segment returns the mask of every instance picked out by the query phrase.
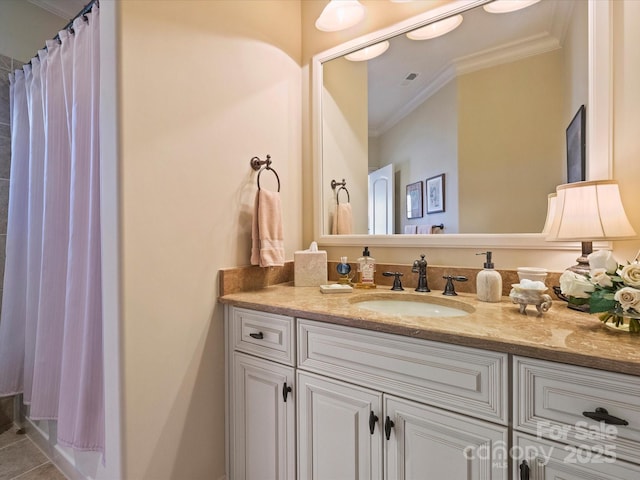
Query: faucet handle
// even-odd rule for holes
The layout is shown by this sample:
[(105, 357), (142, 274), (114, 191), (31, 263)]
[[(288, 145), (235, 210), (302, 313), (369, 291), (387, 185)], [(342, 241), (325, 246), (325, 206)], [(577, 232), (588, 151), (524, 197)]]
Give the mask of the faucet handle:
[(455, 291), (453, 280), (463, 282), (468, 280), (468, 278), (464, 276), (457, 276), (447, 275), (442, 278), (447, 280), (445, 288), (442, 295), (452, 296), (456, 296), (457, 294)]
[(400, 278), (404, 274), (400, 272), (383, 272), (382, 275), (386, 277), (395, 276), (394, 281), (391, 290), (398, 291), (403, 291), (404, 289), (402, 286)]

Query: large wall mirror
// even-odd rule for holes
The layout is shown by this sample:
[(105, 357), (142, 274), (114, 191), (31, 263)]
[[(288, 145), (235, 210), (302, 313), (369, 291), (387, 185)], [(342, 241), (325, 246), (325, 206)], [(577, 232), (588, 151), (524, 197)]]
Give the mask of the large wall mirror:
[[(541, 232), (545, 219), (548, 194), (567, 179), (566, 130), (581, 105), (586, 105), (587, 143), (587, 179), (610, 177), (610, 18), (608, 2), (575, 0), (543, 0), (516, 12), (497, 14), (484, 10), (485, 0), (456, 1), (385, 30), (346, 43), (313, 58), (313, 115), (316, 186), (315, 235), (324, 245), (360, 245), (365, 235), (369, 244), (389, 245), (474, 246), (559, 248), (558, 244), (545, 242)], [(461, 23), (447, 34), (426, 40), (411, 39), (424, 27), (454, 17)], [(338, 204), (349, 200), (353, 224), (348, 234), (335, 234), (334, 218)], [(387, 51), (369, 61), (351, 61), (348, 54), (388, 41)], [(416, 203), (417, 189), (421, 188), (422, 215), (408, 214), (407, 197)], [(433, 225), (444, 225), (443, 235), (426, 234)], [(339, 194), (334, 181), (343, 182), (350, 195)]]

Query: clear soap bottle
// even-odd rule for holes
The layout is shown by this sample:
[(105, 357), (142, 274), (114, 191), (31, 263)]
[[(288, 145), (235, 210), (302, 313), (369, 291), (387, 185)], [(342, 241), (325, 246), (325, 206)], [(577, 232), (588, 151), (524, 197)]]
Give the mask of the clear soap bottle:
[(368, 247), (364, 247), (363, 255), (358, 260), (358, 281), (355, 286), (357, 288), (376, 288), (376, 285), (374, 281), (375, 267), (375, 260), (370, 254)]

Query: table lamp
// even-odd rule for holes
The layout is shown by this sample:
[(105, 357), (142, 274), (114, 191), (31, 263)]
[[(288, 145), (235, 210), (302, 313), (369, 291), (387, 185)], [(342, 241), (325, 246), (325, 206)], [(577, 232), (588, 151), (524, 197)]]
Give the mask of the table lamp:
[(549, 206), (545, 226), (546, 240), (553, 241), (580, 241), (582, 245), (581, 255), (577, 260), (577, 264), (567, 269), (583, 275), (589, 273), (589, 264), (587, 256), (593, 251), (591, 242), (596, 241), (623, 240), (636, 238), (636, 234), (627, 217), (620, 196), (617, 181), (613, 180), (594, 180), (559, 185), (556, 189), (555, 208), (551, 208), (552, 200), (550, 195)]

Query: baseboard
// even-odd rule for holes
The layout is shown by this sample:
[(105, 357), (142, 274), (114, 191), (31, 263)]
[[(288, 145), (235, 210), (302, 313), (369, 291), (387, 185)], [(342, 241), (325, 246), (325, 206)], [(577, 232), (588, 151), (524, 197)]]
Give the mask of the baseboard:
[[(56, 443), (55, 436), (51, 436), (49, 431), (42, 428), (35, 422), (28, 418), (24, 418), (24, 426), (29, 437), (43, 452), (60, 471), (70, 480), (93, 480), (93, 476), (88, 476), (84, 474), (79, 470), (73, 457), (61, 446)], [(55, 421), (47, 422), (50, 427), (55, 428)]]

